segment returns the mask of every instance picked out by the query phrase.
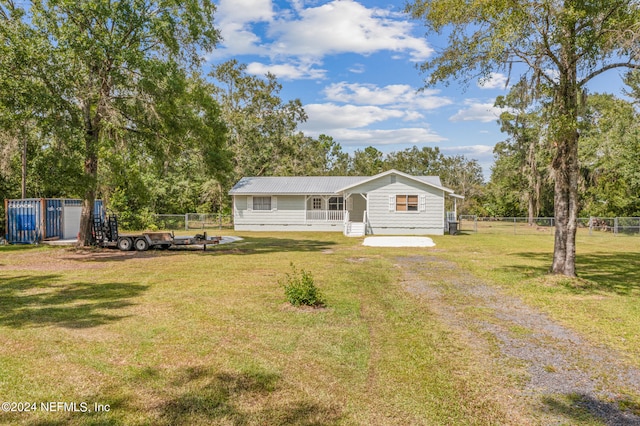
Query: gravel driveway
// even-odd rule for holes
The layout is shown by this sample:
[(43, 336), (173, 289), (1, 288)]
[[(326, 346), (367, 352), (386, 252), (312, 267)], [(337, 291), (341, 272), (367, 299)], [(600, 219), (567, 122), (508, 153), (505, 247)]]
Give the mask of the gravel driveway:
[(474, 277), (451, 262), (431, 256), (398, 257), (396, 263), (404, 272), (403, 285), (406, 291), (422, 299), (443, 323), (476, 344), (497, 348), (491, 351), (495, 363), (507, 363), (518, 366), (523, 378), (514, 398), (532, 413), (539, 424), (573, 424), (592, 416), (608, 425), (640, 425), (640, 417), (622, 409), (628, 399), (625, 394), (640, 395), (640, 370), (622, 364), (622, 357), (607, 348), (593, 345), (573, 331), (555, 322), (547, 316), (519, 299), (508, 295)]

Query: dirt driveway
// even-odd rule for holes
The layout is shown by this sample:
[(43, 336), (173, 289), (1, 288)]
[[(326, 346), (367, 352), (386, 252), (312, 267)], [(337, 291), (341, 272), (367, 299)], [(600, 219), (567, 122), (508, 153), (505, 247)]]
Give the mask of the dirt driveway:
[(428, 255), (396, 258), (396, 263), (404, 272), (403, 286), (406, 291), (421, 299), (442, 322), (491, 359), (486, 360), (501, 374), (507, 371), (520, 377), (514, 389), (514, 402), (532, 415), (539, 424), (576, 424), (593, 416), (604, 424), (617, 426), (640, 425), (640, 417), (623, 408), (628, 405), (628, 394), (640, 395), (640, 370), (624, 364), (622, 358), (610, 349), (592, 344), (573, 331), (555, 322), (543, 313), (512, 296), (506, 294), (474, 277), (452, 262)]

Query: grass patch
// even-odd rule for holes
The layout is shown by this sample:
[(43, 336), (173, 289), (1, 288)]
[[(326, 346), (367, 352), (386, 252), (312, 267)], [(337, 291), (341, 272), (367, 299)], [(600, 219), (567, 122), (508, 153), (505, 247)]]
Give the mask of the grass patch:
[(640, 320), (640, 305), (636, 302), (640, 294), (640, 254), (637, 250), (638, 239), (634, 237), (617, 237), (610, 235), (589, 236), (586, 231), (578, 233), (577, 248), (577, 271), (580, 278), (572, 279), (547, 275), (552, 259), (553, 239), (542, 236), (486, 234), (462, 235), (455, 239), (449, 238), (436, 239), (437, 246), (445, 250), (440, 255), (462, 265), (473, 274), (498, 285), (503, 289), (524, 299), (529, 303), (540, 308), (557, 320), (587, 336), (594, 342), (603, 343), (619, 351), (633, 365), (640, 368), (640, 335), (637, 325)]
[[(484, 384), (496, 379), (473, 364), (473, 350), (461, 343), (398, 286), (399, 274), (383, 251), (372, 253), (360, 246), (360, 241), (335, 234), (243, 234), (244, 241), (206, 251), (151, 251), (143, 253), (108, 251), (85, 253), (59, 248), (0, 250), (0, 336), (4, 344), (0, 348), (0, 393), (6, 401), (65, 401), (109, 405), (109, 412), (1, 413), (0, 421), (15, 424), (161, 424), (438, 424), (509, 423), (508, 410), (483, 394)], [(331, 308), (309, 314), (303, 311), (282, 309), (282, 289), (277, 282), (290, 268), (290, 263), (304, 266), (321, 285)]]
[[(222, 424), (534, 424), (536, 418), (504, 397), (518, 380), (503, 376), (485, 361), (486, 353), (439, 322), (427, 303), (416, 303), (416, 298), (404, 291), (400, 282), (404, 272), (393, 266), (397, 256), (414, 256), (415, 249), (364, 248), (359, 240), (328, 233), (242, 233), (243, 241), (202, 251), (179, 250), (139, 252), (100, 251), (80, 252), (70, 249), (43, 247), (0, 247), (0, 394), (7, 401), (61, 401), (109, 405), (109, 412), (63, 412), (0, 413), (0, 424), (126, 424), (131, 425)], [(638, 323), (638, 259), (629, 245), (632, 239), (615, 239), (606, 245), (579, 241), (578, 266), (583, 281), (553, 282), (546, 278), (552, 246), (543, 236), (520, 237), (478, 234), (436, 238), (437, 250), (424, 252), (457, 262), (472, 273), (523, 298), (592, 339), (618, 349), (632, 363), (640, 367)], [(290, 270), (290, 264), (303, 265), (321, 287), (330, 308), (309, 313), (283, 307), (282, 288), (277, 281)], [(548, 410), (569, 410), (577, 400), (549, 399)], [(443, 269), (443, 295), (467, 303), (466, 295), (447, 294), (446, 273)], [(481, 319), (489, 314), (469, 306), (465, 310)], [(514, 335), (531, 333), (525, 327), (510, 330)], [(632, 397), (627, 405), (638, 407)]]

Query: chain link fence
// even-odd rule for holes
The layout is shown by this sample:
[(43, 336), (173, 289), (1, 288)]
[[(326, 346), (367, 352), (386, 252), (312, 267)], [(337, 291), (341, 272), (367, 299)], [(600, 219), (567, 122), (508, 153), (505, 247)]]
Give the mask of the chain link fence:
[(154, 224), (158, 229), (169, 230), (185, 230), (226, 229), (233, 229), (233, 223), (231, 215), (213, 214), (186, 213), (188, 214), (153, 214)]
[[(538, 217), (531, 219), (524, 217), (479, 217), (472, 215), (459, 215), (459, 231), (464, 232), (487, 233), (522, 235), (554, 235), (555, 217)], [(578, 218), (578, 232), (586, 232), (590, 235), (606, 234), (621, 235), (640, 235), (640, 217), (622, 217), (612, 218), (590, 217), (588, 218)]]

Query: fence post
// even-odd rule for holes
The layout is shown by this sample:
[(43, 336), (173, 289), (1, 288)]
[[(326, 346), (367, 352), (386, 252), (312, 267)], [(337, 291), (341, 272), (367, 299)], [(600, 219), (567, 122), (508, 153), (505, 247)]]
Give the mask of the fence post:
[(188, 231), (188, 213), (185, 213), (185, 231)]
[(517, 226), (516, 226), (517, 224), (516, 219), (518, 218), (514, 217), (513, 219), (514, 223), (514, 235), (518, 234), (517, 233)]
[(614, 219), (614, 236), (617, 236), (618, 232), (619, 221), (618, 219), (620, 218), (616, 217)]

